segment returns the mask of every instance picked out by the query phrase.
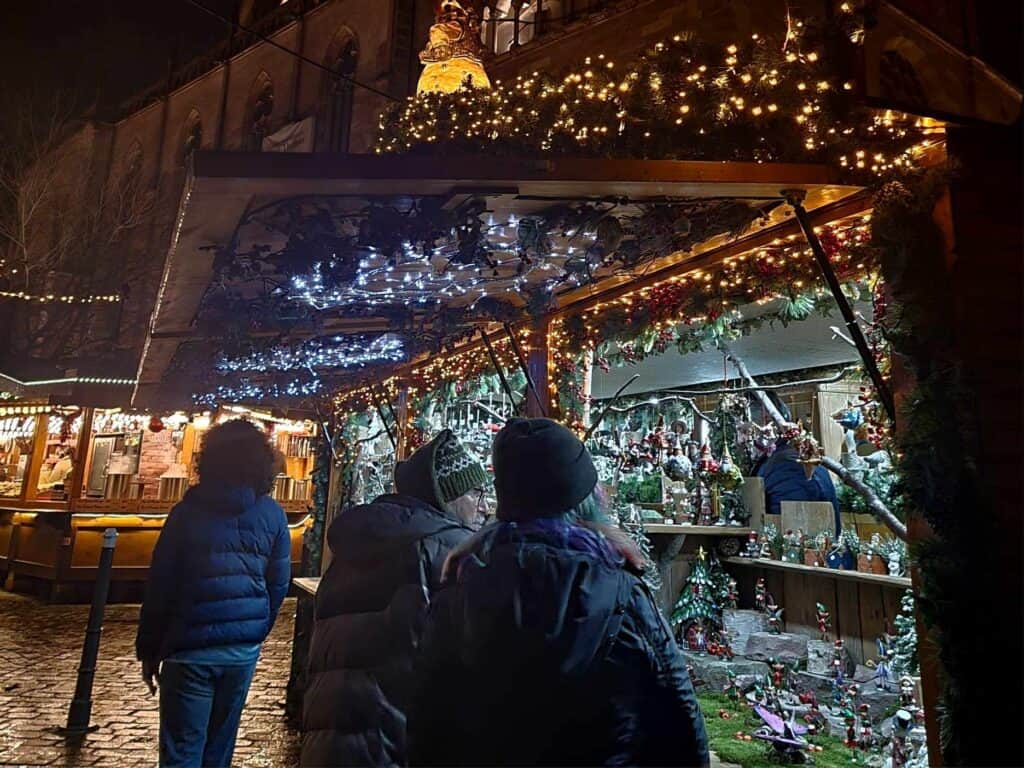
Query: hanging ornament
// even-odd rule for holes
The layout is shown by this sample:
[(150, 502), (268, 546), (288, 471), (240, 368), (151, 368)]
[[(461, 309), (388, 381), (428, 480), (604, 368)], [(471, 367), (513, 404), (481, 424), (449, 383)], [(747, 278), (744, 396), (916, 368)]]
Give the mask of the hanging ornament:
[(151, 418), (148, 424), (148, 428), (150, 432), (157, 433), (161, 432), (165, 427), (164, 423), (160, 417), (154, 414)]

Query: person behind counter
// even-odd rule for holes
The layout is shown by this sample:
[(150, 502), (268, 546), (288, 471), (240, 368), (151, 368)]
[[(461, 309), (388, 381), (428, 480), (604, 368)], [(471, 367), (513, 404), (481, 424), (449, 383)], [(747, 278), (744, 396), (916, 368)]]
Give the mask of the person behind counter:
[(453, 551), (445, 568), (445, 585), (432, 604), (416, 674), (417, 684), (409, 719), (410, 766), (507, 765), (527, 766), (612, 765), (704, 766), (710, 762), (705, 727), (683, 657), (637, 568), (638, 558), (617, 539), (582, 523), (601, 519), (592, 509), (598, 476), (588, 451), (572, 431), (549, 419), (510, 419), (492, 444), (499, 520)]
[(484, 468), (466, 450), (451, 431), (446, 429), (394, 469), (397, 494), (383, 494), (371, 503), (346, 509), (331, 525), (326, 538), (334, 557), (317, 591), (315, 621), (308, 657), (307, 685), (304, 702), (301, 766), (406, 765), (406, 712), (410, 702), (412, 664), (430, 600), (440, 585), (441, 569), (450, 550), (470, 535), (484, 518), (484, 487), (488, 481)]
[(240, 719), (262, 643), (273, 625), (290, 583), (290, 538), (284, 511), (268, 494), (282, 460), (260, 429), (247, 421), (233, 420), (209, 430), (198, 464), (200, 480), (170, 512), (155, 547), (135, 644), (144, 680), (155, 693), (154, 679), (159, 683), (160, 705), (160, 766), (230, 766)]
[[(833, 505), (835, 532), (837, 536), (841, 530), (840, 508), (834, 484), (828, 471), (820, 466), (815, 467), (811, 478), (807, 478), (803, 466), (798, 460), (798, 453), (783, 437), (776, 442), (775, 450), (754, 467), (754, 474), (764, 480), (766, 514), (781, 515), (781, 501), (828, 501)], [(770, 392), (769, 397), (787, 423), (792, 421), (790, 411), (774, 392)]]

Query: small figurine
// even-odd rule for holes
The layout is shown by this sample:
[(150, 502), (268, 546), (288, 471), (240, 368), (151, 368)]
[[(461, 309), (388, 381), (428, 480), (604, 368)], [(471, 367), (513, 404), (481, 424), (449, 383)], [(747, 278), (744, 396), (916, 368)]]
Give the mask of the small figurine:
[(831, 623), (830, 614), (826, 607), (819, 601), (816, 605), (816, 617), (818, 629), (821, 634), (821, 640), (828, 641), (831, 628)]
[(727, 670), (727, 682), (724, 687), (724, 692), (727, 697), (734, 702), (739, 700), (741, 692), (737, 680), (736, 672), (731, 669)]
[(771, 661), (772, 679), (772, 684), (777, 690), (781, 690), (783, 687), (784, 676), (786, 671), (786, 666), (781, 662), (774, 659)]
[(869, 751), (874, 745), (874, 737), (873, 730), (870, 718), (870, 705), (866, 703), (861, 703), (858, 709), (858, 713), (860, 722), (860, 730), (858, 742), (859, 748), (863, 751)]
[(856, 718), (853, 711), (846, 708), (843, 712), (843, 718), (846, 729), (845, 746), (851, 749), (855, 749), (858, 745), (857, 739), (856, 722)]
[(914, 725), (913, 715), (905, 709), (901, 709), (896, 712), (891, 721), (892, 725), (891, 758), (889, 765), (893, 768), (903, 768), (908, 764), (910, 757), (910, 748), (908, 742), (908, 738)]
[(755, 531), (751, 531), (748, 535), (745, 549), (742, 554), (743, 557), (748, 558), (756, 558), (760, 556), (760, 547), (758, 543), (758, 535)]
[(845, 653), (844, 642), (840, 637), (833, 642), (833, 658), (831, 663), (833, 668), (834, 677), (841, 681), (844, 673), (844, 659)]
[(690, 645), (691, 650), (706, 650), (706, 638), (704, 628), (701, 622), (699, 621), (695, 623), (692, 634)]
[(892, 690), (894, 684), (894, 680), (892, 670), (892, 664), (895, 654), (895, 650), (889, 636), (887, 635), (876, 639), (879, 653), (879, 657), (876, 666), (876, 673), (875, 677), (877, 686), (882, 690), (888, 692)]
[(917, 707), (915, 697), (915, 684), (913, 678), (906, 676), (902, 676), (899, 681), (900, 695), (900, 706), (912, 713), (916, 713)]
[(730, 576), (727, 581), (725, 600), (725, 607), (732, 609), (736, 609), (738, 604), (739, 595), (738, 594), (738, 586), (735, 578)]
[(768, 625), (768, 631), (773, 634), (780, 634), (782, 630), (782, 616), (784, 609), (779, 607), (775, 602), (773, 596), (769, 594), (767, 600), (766, 611), (768, 615), (767, 621)]
[(894, 550), (889, 552), (887, 565), (889, 576), (898, 577), (902, 575), (902, 566), (900, 553)]
[(759, 577), (756, 582), (755, 587), (755, 595), (754, 602), (756, 610), (762, 612), (766, 611), (766, 589), (764, 577)]

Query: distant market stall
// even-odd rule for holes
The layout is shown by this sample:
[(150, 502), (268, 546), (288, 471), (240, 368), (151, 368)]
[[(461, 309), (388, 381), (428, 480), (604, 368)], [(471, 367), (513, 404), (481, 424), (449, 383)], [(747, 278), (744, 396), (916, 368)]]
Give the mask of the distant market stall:
[(153, 547), (169, 511), (198, 479), (195, 465), (205, 434), (212, 425), (228, 419), (247, 418), (266, 430), (285, 460), (272, 492), (288, 513), (296, 567), (301, 559), (302, 533), (308, 523), (312, 489), (310, 479), (318, 437), (317, 428), (310, 421), (282, 418), (266, 410), (227, 406), (211, 411), (146, 411), (72, 404), (62, 395), (40, 396), (37, 387), (33, 399), (9, 398), (0, 407), (0, 568), (6, 589), (44, 587), (54, 597), (70, 595), (77, 586), (87, 590), (96, 573), (97, 555), (105, 529), (113, 527), (120, 534), (114, 556), (113, 581), (141, 584), (145, 580)]

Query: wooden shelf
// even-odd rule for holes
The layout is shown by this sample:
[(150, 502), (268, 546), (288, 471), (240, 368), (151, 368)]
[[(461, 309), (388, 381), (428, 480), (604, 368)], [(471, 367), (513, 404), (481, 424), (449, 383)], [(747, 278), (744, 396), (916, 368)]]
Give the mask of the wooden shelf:
[(723, 559), (723, 562), (739, 565), (808, 574), (813, 576), (865, 583), (877, 584), (883, 586), (904, 589), (911, 587), (911, 579), (906, 577), (896, 577), (878, 574), (806, 565), (764, 558), (729, 557)]
[(694, 535), (728, 537), (745, 537), (753, 530), (745, 527), (727, 526), (705, 526), (670, 524), (644, 523), (644, 531), (650, 534), (673, 535)]

